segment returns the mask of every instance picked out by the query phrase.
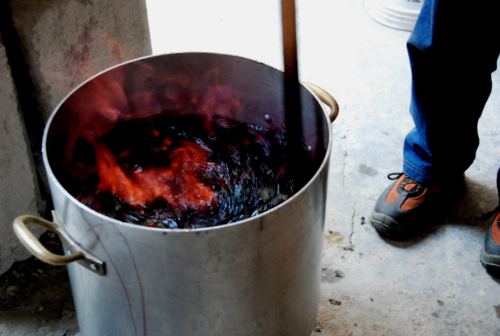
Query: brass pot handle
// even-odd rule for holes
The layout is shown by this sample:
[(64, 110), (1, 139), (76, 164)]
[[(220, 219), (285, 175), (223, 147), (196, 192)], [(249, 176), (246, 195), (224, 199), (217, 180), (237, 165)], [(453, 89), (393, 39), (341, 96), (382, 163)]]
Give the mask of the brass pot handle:
[[(35, 216), (28, 215), (24, 215), (16, 218), (13, 223), (14, 232), (23, 245), (37, 258), (49, 264), (59, 266), (66, 265), (72, 262), (76, 261), (93, 272), (101, 275), (105, 275), (105, 264), (100, 260), (82, 248), (70, 237), (59, 223), (55, 222), (51, 222)], [(55, 254), (46, 249), (25, 224), (38, 225), (54, 232), (58, 235), (69, 254), (67, 255), (61, 255)]]
[(331, 122), (333, 123), (333, 121), (337, 118), (339, 111), (339, 107), (337, 102), (328, 92), (316, 85), (311, 83), (305, 82), (301, 83), (303, 84), (317, 95), (322, 102), (329, 106), (331, 111), (330, 112), (329, 117)]

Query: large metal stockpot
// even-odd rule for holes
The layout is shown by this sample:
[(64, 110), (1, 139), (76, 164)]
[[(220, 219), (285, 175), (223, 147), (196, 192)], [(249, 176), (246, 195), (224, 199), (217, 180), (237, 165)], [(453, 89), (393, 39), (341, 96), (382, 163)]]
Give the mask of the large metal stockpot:
[[(262, 63), (235, 56), (204, 53), (180, 53), (149, 57), (125, 63), (96, 75), (71, 92), (54, 111), (46, 126), (43, 142), (43, 158), (54, 202), (54, 223), (30, 216), (19, 216), (14, 223), (16, 233), (25, 246), (37, 257), (49, 263), (59, 265), (67, 264), (80, 328), (84, 336), (152, 335), (310, 335), (315, 323), (319, 304), (321, 263), (329, 155), (331, 143), (330, 125), (339, 110), (334, 98), (314, 85), (301, 86), (304, 138), (312, 153), (317, 170), (302, 189), (284, 203), (255, 217), (223, 226), (195, 229), (156, 229), (130, 224), (109, 218), (86, 207), (71, 195), (72, 182), (68, 175), (68, 160), (80, 136), (100, 136), (120, 122), (159, 113), (175, 116), (185, 113), (231, 113), (231, 117), (247, 123), (279, 127), (284, 123), (283, 100), (283, 73)], [(54, 255), (45, 249), (27, 228), (26, 224), (41, 225), (58, 233), (65, 247), (65, 256)], [(198, 104), (192, 99), (187, 103), (186, 97), (198, 97), (196, 93), (231, 88), (205, 107), (187, 111), (184, 106)], [(331, 107), (328, 116), (317, 97)], [(227, 93), (232, 97), (237, 93), (239, 103), (233, 102)]]

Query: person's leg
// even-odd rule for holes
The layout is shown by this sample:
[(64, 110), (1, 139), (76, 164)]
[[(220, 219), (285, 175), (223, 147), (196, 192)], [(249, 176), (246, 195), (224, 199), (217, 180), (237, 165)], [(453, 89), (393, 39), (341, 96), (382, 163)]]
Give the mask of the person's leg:
[(500, 21), (498, 17), (500, 2), (490, 1), (476, 3), (450, 0), (425, 0), (415, 28), (408, 42), (408, 50), (412, 73), (412, 96), (410, 110), (416, 127), (406, 136), (404, 148), (404, 172), (419, 182), (437, 182), (459, 176), (472, 164), (479, 141), (477, 130), (477, 122), (491, 91), (491, 73), (495, 70), (500, 49)]
[(418, 215), (424, 214), (428, 205), (437, 194), (440, 185), (456, 181), (473, 162), (479, 141), (477, 131), (477, 122), (491, 91), (491, 73), (496, 69), (497, 59), (500, 52), (500, 20), (496, 19), (500, 3), (492, 1), (476, 3), (451, 0), (425, 0), (414, 30), (408, 41), (408, 50), (412, 74), (412, 95), (410, 111), (416, 127), (406, 136), (404, 147), (404, 175), (399, 176), (396, 182), (387, 188), (380, 196), (370, 217), (371, 222), (376, 229), (383, 234), (392, 235), (402, 234), (413, 228)]
[[(500, 275), (500, 228), (499, 224), (500, 220), (500, 205), (493, 211), (496, 212), (493, 221), (488, 230), (485, 236), (483, 246), (480, 257), (482, 265), (490, 272), (494, 273), (496, 275)], [(500, 168), (497, 174), (497, 188), (499, 195), (499, 205), (500, 203)]]

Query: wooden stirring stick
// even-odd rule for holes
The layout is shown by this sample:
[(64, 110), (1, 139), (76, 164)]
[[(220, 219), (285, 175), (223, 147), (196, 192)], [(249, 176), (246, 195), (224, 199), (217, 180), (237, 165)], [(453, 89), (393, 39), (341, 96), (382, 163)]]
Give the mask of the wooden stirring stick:
[(297, 176), (296, 174), (303, 163), (299, 153), (304, 152), (301, 148), (303, 135), (302, 130), (301, 102), (300, 95), (300, 88), (298, 78), (297, 38), (296, 37), (296, 21), (295, 0), (281, 0), (282, 28), (284, 68), (284, 87), (285, 109), (285, 124), (287, 131), (287, 165), (292, 176)]

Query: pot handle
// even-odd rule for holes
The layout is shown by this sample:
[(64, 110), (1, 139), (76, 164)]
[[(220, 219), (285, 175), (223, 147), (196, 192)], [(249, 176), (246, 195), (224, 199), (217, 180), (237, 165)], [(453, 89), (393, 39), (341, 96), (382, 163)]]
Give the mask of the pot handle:
[(302, 84), (304, 85), (316, 94), (322, 102), (329, 106), (331, 111), (330, 112), (329, 117), (331, 122), (333, 123), (333, 121), (337, 118), (339, 111), (339, 107), (337, 102), (328, 92), (316, 85), (308, 82), (303, 82)]
[[(46, 220), (35, 216), (28, 215), (24, 215), (16, 218), (13, 223), (14, 232), (23, 245), (36, 257), (42, 261), (49, 264), (59, 266), (66, 265), (77, 260), (78, 263), (91, 271), (100, 275), (105, 275), (105, 264), (100, 260), (82, 248), (70, 237), (59, 223)], [(61, 255), (55, 254), (46, 249), (28, 228), (25, 224), (34, 224), (45, 228), (58, 234), (65, 248), (68, 250), (67, 255)], [(56, 218), (54, 213), (54, 220)]]

